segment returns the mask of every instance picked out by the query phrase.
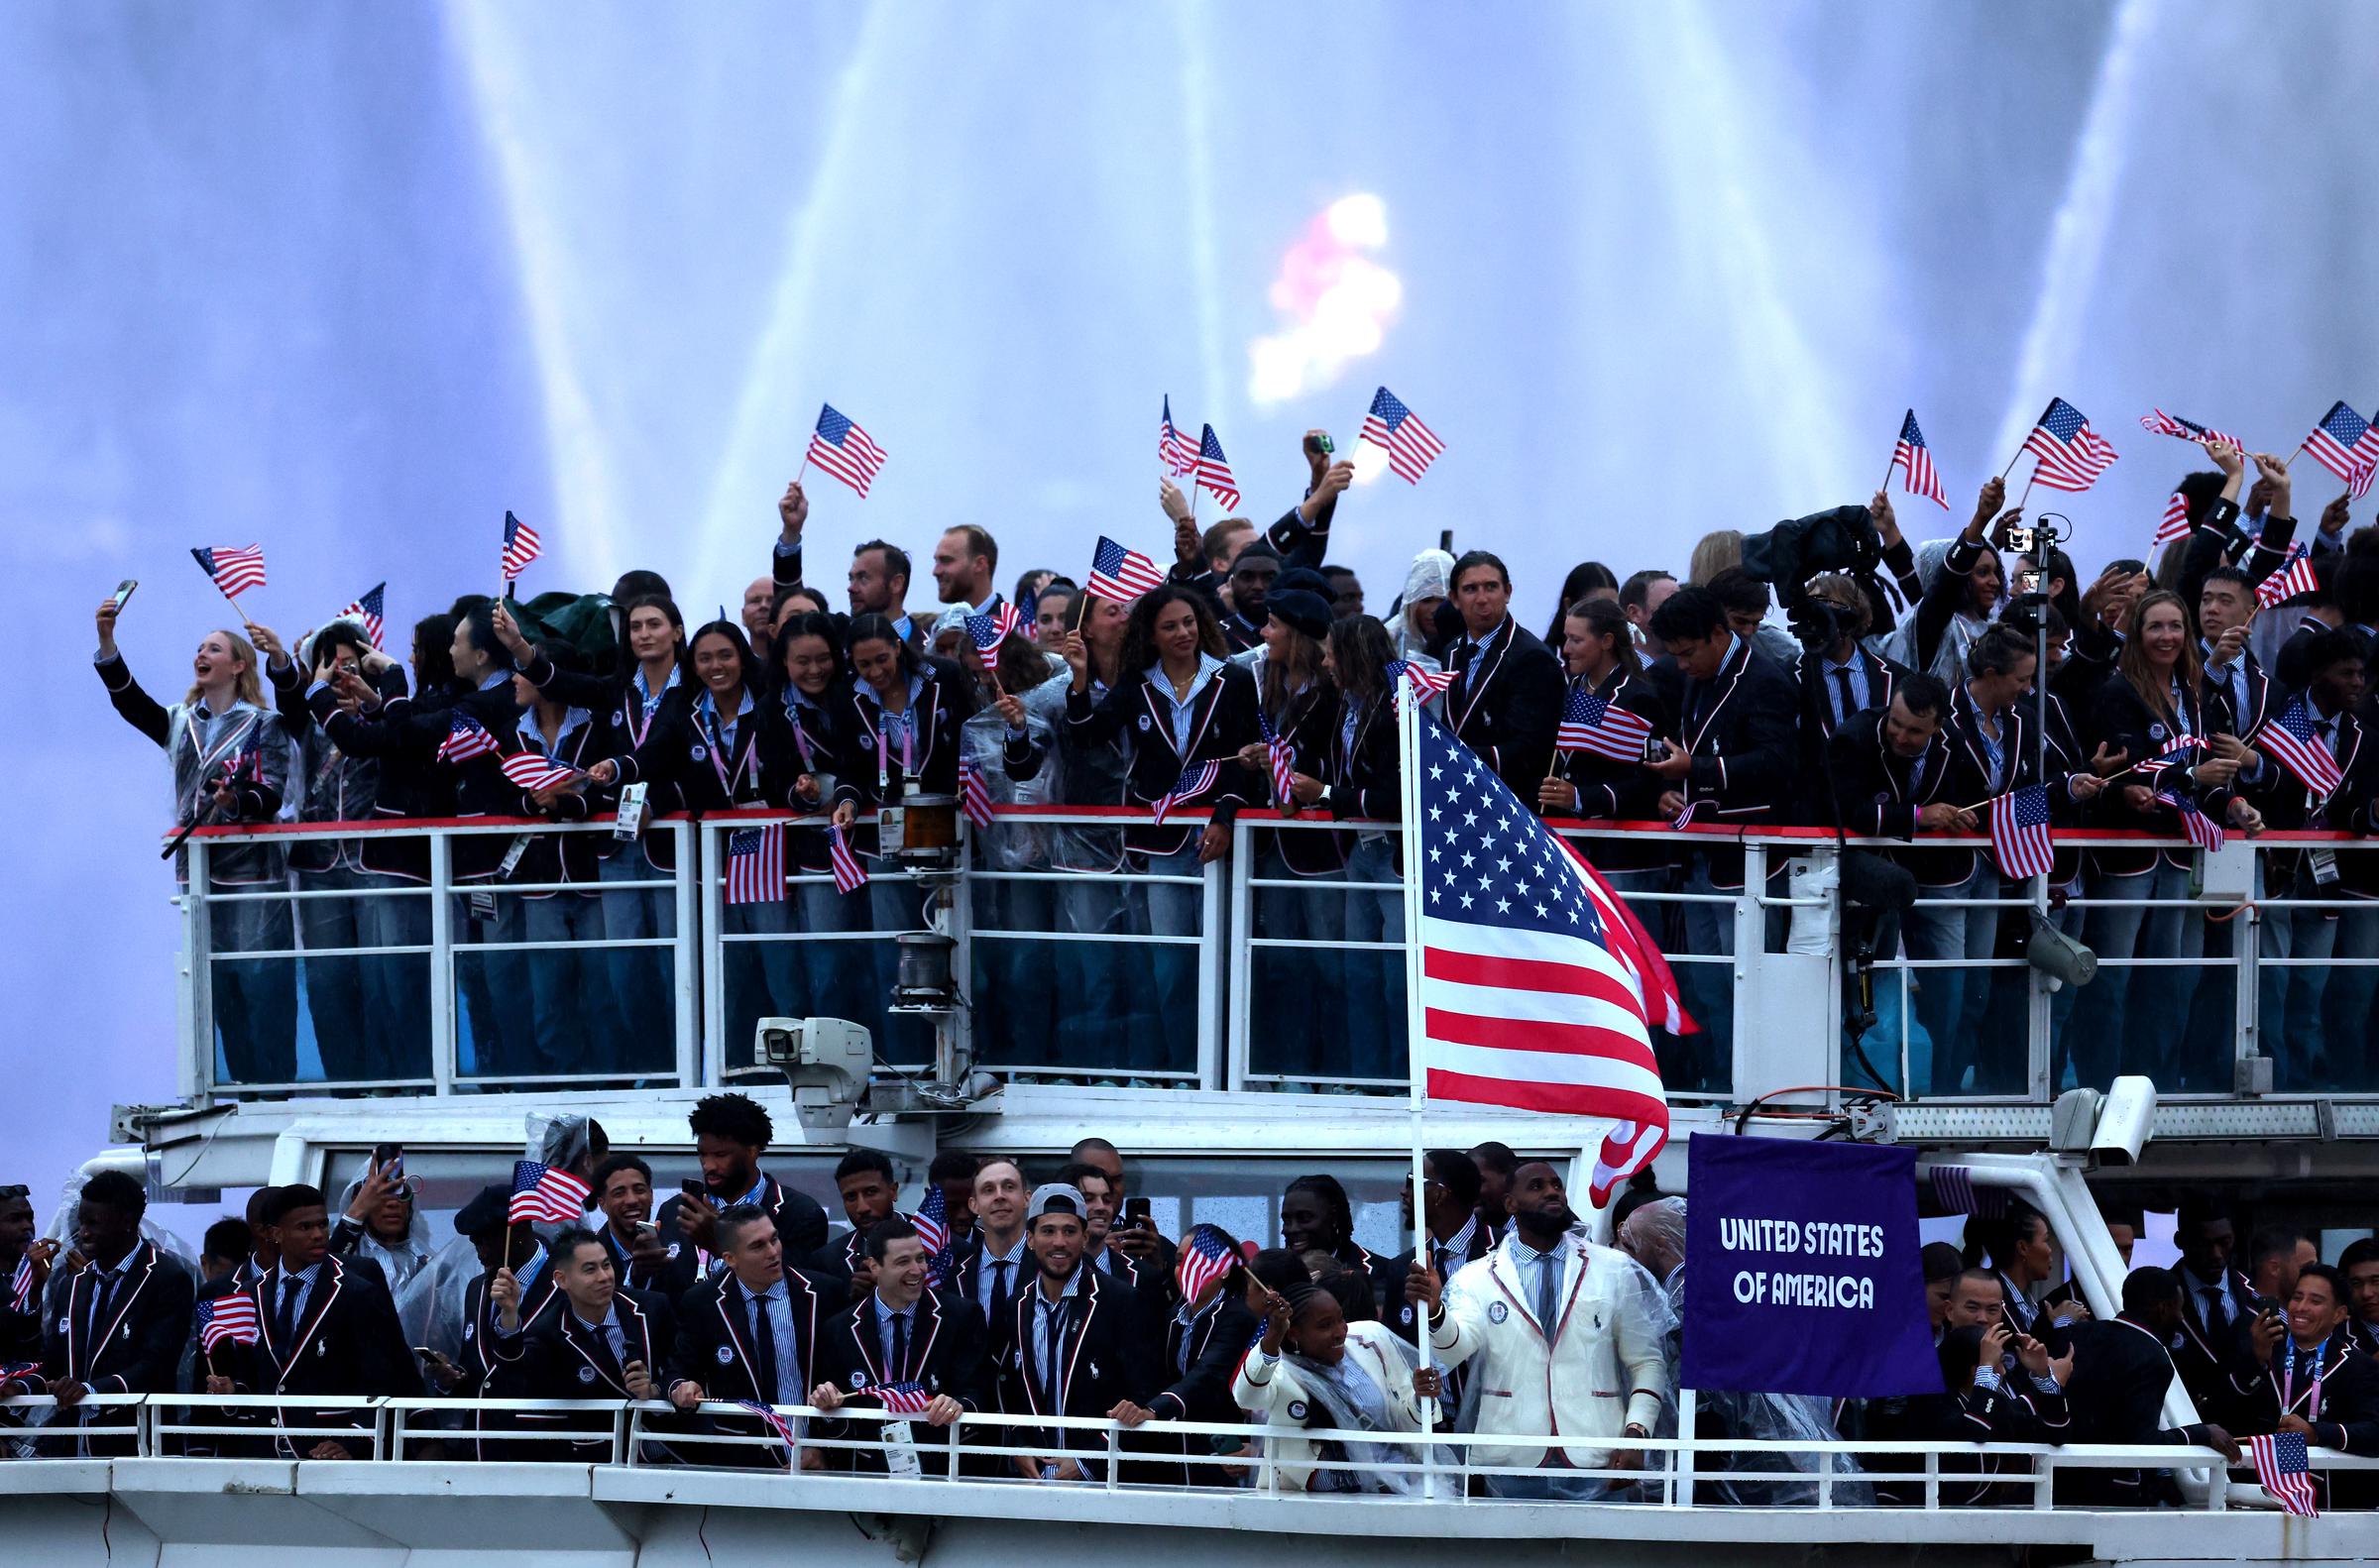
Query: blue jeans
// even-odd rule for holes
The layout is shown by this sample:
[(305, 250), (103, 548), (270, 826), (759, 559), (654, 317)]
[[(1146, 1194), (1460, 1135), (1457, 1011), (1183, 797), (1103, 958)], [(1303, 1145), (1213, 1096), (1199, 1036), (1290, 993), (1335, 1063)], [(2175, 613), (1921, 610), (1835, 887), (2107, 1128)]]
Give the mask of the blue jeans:
[[(1397, 1081), (1410, 1079), (1407, 969), (1404, 953), (1392, 952), (1351, 952), (1346, 954), (1346, 1004), (1341, 1018), (1346, 1037), (1342, 1050), (1347, 1075)], [(1379, 892), (1363, 886), (1345, 892), (1344, 935), (1349, 942), (1402, 942), (1406, 938), (1403, 887), (1395, 866), (1395, 837), (1358, 838), (1343, 873), (1348, 881), (1379, 885)]]
[[(588, 1026), (589, 977), (596, 960), (596, 952), (565, 949), (517, 952), (510, 956), (521, 959), (534, 1014), (527, 1042), (523, 1070), (543, 1074), (615, 1072), (635, 1064), (662, 1071), (674, 1063), (673, 1030), (656, 1037), (631, 1039)], [(593, 944), (601, 941), (605, 932), (601, 899), (591, 892), (518, 899), (521, 940), (539, 943)]]
[[(2329, 966), (2340, 936), (2342, 901), (2316, 906), (2267, 910), (2258, 925), (2258, 1052), (2273, 1063), (2274, 1087), (2288, 1092), (2340, 1087), (2324, 1047), (2322, 1001), (2333, 974)], [(2320, 898), (2320, 889), (2309, 874), (2293, 876), (2285, 896), (2296, 899)], [(2258, 897), (2265, 896), (2262, 880), (2265, 861), (2258, 860)], [(2330, 1069), (2317, 1075), (2317, 1063)]]
[[(1297, 949), (1271, 947), (1252, 950), (1249, 976), (1267, 1049), (1260, 1058), (1251, 1050), (1251, 1067), (1258, 1071), (1277, 1071), (1295, 1078), (1348, 1076), (1353, 1063), (1345, 1026), (1345, 952), (1329, 945), (1343, 940), (1346, 915), (1344, 889), (1337, 886), (1252, 888), (1253, 935), (1302, 945)], [(1299, 881), (1283, 854), (1278, 835), (1264, 835), (1254, 875), (1261, 880)]]
[[(2371, 1040), (2373, 995), (2379, 991), (2379, 970), (2366, 963), (2343, 965), (2333, 970), (2322, 1002), (2322, 1034), (2331, 1045), (2327, 1053), (2331, 1081), (2355, 1088), (2368, 1088), (2374, 1082)], [(2379, 960), (2379, 904), (2361, 897), (2341, 900), (2334, 953), (2338, 959)]]
[[(1930, 1070), (1921, 1078), (1911, 1069), (1916, 1093), (1957, 1094), (1976, 1059), (1973, 1033), (1989, 990), (1990, 971), (1952, 966), (1916, 970), (1916, 1012), (1932, 1044)], [(1902, 940), (1909, 957), (1922, 960), (1988, 959), (1992, 951), (1998, 912), (1994, 907), (1924, 907), (1921, 903), (1902, 917)], [(1918, 899), (1970, 900), (1997, 897), (1999, 882), (1996, 872), (1978, 855), (1978, 864), (1964, 881), (1944, 887), (1918, 887)]]
[[(610, 941), (629, 941), (675, 935), (674, 892), (668, 887), (641, 889), (607, 885), (649, 880), (670, 880), (651, 864), (642, 841), (622, 844), (611, 857), (599, 862), (599, 877), (606, 887), (601, 897), (604, 932)], [(614, 1006), (613, 1027), (635, 1041), (672, 1036), (670, 994), (671, 959), (666, 950), (646, 947), (610, 949), (606, 960)]]
[[(1201, 1000), (1197, 986), (1198, 952), (1193, 945), (1170, 943), (1150, 946), (1154, 1028), (1145, 1038), (1150, 1049), (1133, 1051), (1130, 1064), (1135, 1070), (1187, 1072), (1195, 1069)], [(1141, 884), (1136, 887), (1135, 933), (1146, 936), (1196, 937), (1200, 930), (1204, 889), (1198, 885)], [(1175, 854), (1134, 856), (1139, 869), (1152, 876), (1201, 876), (1195, 838)]]
[(2175, 985), (2166, 965), (2140, 969), (2120, 961), (2135, 957), (2178, 957), (2186, 921), (2202, 918), (2182, 907), (2148, 908), (2142, 900), (2187, 898), (2192, 873), (2159, 856), (2154, 869), (2131, 875), (2112, 875), (2093, 869), (2085, 874), (2089, 898), (2117, 901), (2087, 910), (2083, 938), (2102, 965), (2077, 1001), (2064, 1048), (2069, 1051), (2079, 1084), (2103, 1089), (2120, 1073), (2143, 1073), (2163, 1080), (2167, 1043), (2174, 1041), (2187, 1016), (2189, 991)]
[[(219, 1081), (230, 1083), (289, 1082), (295, 1079), (296, 963), (286, 958), (225, 961), (222, 955), (256, 951), (285, 951), (293, 945), (289, 900), (284, 898), (209, 904), (209, 946), (214, 956), (209, 972), (211, 1006), (221, 1055)], [(216, 895), (274, 892), (278, 884), (230, 884), (212, 882)]]
[[(1054, 1064), (1106, 1075), (1129, 1070), (1132, 1041), (1148, 1037), (1156, 1019), (1149, 1002), (1151, 979), (1150, 951), (1145, 945), (1108, 941), (1077, 941), (1057, 944), (1055, 985), (1066, 1003), (1056, 1019)], [(1124, 885), (1112, 877), (1084, 874), (1057, 883), (1059, 928), (1065, 935), (1122, 937), (1135, 928)]]

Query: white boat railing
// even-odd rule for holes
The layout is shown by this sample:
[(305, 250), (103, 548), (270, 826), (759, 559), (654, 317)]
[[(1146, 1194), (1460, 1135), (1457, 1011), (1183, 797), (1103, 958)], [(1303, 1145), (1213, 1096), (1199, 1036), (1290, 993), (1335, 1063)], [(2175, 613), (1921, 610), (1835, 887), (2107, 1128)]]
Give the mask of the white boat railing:
[[(455, 870), (458, 850), (473, 840), (589, 837), (611, 851), (610, 824), (494, 820), (204, 830), (192, 837), (182, 909), (181, 1088), (193, 1100), (341, 1090), (443, 1094), (567, 1085), (709, 1086), (749, 1062), (752, 1019), (767, 1015), (849, 1017), (871, 1028), (884, 1064), (911, 1072), (931, 1062), (929, 1026), (886, 1012), (899, 931), (923, 929), (925, 894), (950, 889), (943, 915), (973, 1064), (996, 1074), (1229, 1090), (1400, 1091), (1405, 1082), (1401, 907), (1390, 883), (1340, 868), (1302, 876), (1282, 860), (1283, 844), (1333, 835), (1320, 863), (1372, 837), (1361, 865), (1383, 871), (1381, 826), (1241, 812), (1225, 858), (1155, 874), (1120, 859), (1116, 841), (1136, 810), (1000, 807), (989, 829), (964, 828), (955, 869), (926, 873), (874, 859), (870, 888), (846, 896), (792, 852), (825, 819), (755, 811), (653, 823), (673, 869), (592, 881), (525, 883)], [(2077, 1078), (2144, 1071), (2167, 1099), (2230, 1099), (2277, 1071), (2279, 1093), (2379, 1094), (2358, 1047), (2379, 996), (2379, 904), (2304, 884), (2294, 864), (2309, 847), (2358, 856), (2379, 845), (2331, 834), (2274, 834), (2209, 856), (2170, 843), (2187, 886), (2093, 882), (2069, 899), (2039, 878), (1950, 895), (1928, 888), (1865, 958), (1833, 889), (1844, 850), (1909, 847), (1825, 834), (1557, 824), (1598, 864), (1665, 858), (1665, 868), (1613, 870), (1614, 884), (1664, 945), (1701, 1034), (1655, 1038), (1671, 1099), (1732, 1103), (1782, 1083), (1831, 1083), (1927, 1098), (2046, 1103)], [(209, 886), (208, 856), (230, 844), (350, 842), (383, 836), (425, 841), (427, 880)], [(2107, 911), (2180, 926), (2171, 952), (2105, 950), (2090, 987), (2060, 988), (2014, 949), (2017, 910), (2082, 936)], [(353, 1054), (321, 1007), (362, 968), (400, 982), (411, 1033), (376, 1060), (402, 1056), (402, 1071), (336, 1070)], [(416, 942), (311, 948), (295, 933), (322, 900), (426, 902)], [(765, 905), (727, 903), (728, 836), (769, 822), (788, 828), (788, 898)], [(298, 1065), (287, 1077), (232, 1071), (231, 1030), (286, 1028), (269, 1059)], [(515, 917), (545, 898), (578, 901), (579, 934), (537, 941)], [(572, 1009), (570, 1061), (539, 1060), (538, 1009)], [(1959, 952), (1932, 957), (1939, 931), (1897, 942), (1931, 916), (1973, 931)], [(283, 909), (263, 944), (226, 937), (252, 906)], [(2148, 848), (2137, 836), (2066, 833), (2061, 847)], [(1060, 833), (1098, 851), (1067, 868), (1049, 850)], [(1920, 848), (1987, 851), (1985, 840), (1925, 838)], [(649, 1040), (631, 1024), (630, 979), (647, 1001)], [(616, 935), (604, 917), (640, 898), (644, 911)], [(1872, 1022), (1847, 1029), (1846, 1010), (1872, 1002)], [(2358, 1044), (2325, 1053), (2322, 1030)]]

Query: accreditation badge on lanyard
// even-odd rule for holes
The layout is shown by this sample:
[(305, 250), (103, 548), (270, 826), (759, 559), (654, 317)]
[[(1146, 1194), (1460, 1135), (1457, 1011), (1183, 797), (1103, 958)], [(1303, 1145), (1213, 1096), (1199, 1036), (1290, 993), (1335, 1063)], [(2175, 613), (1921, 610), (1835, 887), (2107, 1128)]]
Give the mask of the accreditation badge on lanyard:
[[(2325, 1342), (2311, 1353), (2312, 1377), (2306, 1396), (2305, 1418), (2310, 1421), (2319, 1419), (2322, 1380), (2322, 1362), (2328, 1347)], [(2286, 1356), (2283, 1366), (2281, 1410), (2283, 1414), (2294, 1413), (2298, 1400), (2294, 1388), (2298, 1351), (2292, 1338), (2286, 1341)]]

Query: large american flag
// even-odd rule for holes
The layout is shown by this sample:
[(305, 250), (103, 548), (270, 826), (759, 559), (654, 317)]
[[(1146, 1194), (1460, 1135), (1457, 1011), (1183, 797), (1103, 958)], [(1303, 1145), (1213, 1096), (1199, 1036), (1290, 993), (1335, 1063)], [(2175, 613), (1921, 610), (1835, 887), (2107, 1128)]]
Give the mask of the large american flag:
[(239, 593), (267, 585), (264, 554), (259, 544), (243, 547), (221, 546), (191, 548), (192, 557), (227, 599), (236, 600)]
[(2223, 848), (2225, 838), (2222, 828), (2204, 813), (2193, 799), (2170, 789), (2158, 791), (2155, 798), (2173, 809), (2180, 818), (2183, 834), (2192, 844), (2201, 850), (2215, 851)]
[(202, 1352), (210, 1354), (226, 1341), (246, 1345), (257, 1344), (260, 1336), (259, 1316), (254, 1298), (243, 1292), (235, 1291), (197, 1303), (195, 1318)]
[(1164, 396), (1161, 418), (1159, 455), (1161, 462), (1169, 475), (1177, 477), (1191, 472), (1195, 464), (1197, 446), (1174, 422), (1170, 409), (1169, 393)]
[(2324, 738), (2315, 731), (2316, 719), (2304, 697), (2291, 701), (2277, 719), (2256, 733), (2254, 744), (2283, 765), (2317, 795), (2325, 797), (2338, 789), (2343, 775)]
[(822, 409), (806, 459), (853, 490), (863, 500), (887, 455), (861, 428), (828, 403)]
[(1177, 1279), (1184, 1303), (1193, 1303), (1209, 1285), (1225, 1276), (1243, 1260), (1224, 1232), (1212, 1224), (1201, 1223), (1194, 1226), (1182, 1243), (1177, 1261)]
[(2074, 493), (2086, 491), (2118, 457), (2110, 445), (2091, 428), (2085, 415), (2061, 397), (2054, 397), (2022, 446), (2037, 458), (2032, 482), (2051, 489)]
[(2049, 873), (2055, 863), (2050, 832), (2050, 810), (2046, 785), (2031, 784), (2006, 793), (1989, 801), (1989, 837), (1994, 859), (2002, 876), (2023, 879)]
[(1403, 684), (1416, 691), (1424, 703), (1442, 695), (1454, 681), (1456, 675), (1450, 671), (1431, 671), (1415, 662), (1400, 658), (1388, 662), (1385, 669), (1392, 686)]
[(1164, 585), (1165, 576), (1150, 557), (1126, 548), (1103, 534), (1098, 540), (1085, 591), (1093, 596), (1129, 606), (1144, 594)]
[(1590, 872), (1487, 765), (1425, 712), (1416, 711), (1416, 756), (1409, 864), (1418, 886), (1422, 1038), (1413, 1044), (1426, 1096), (1616, 1121), (1598, 1160), (1594, 1200), (1651, 1159), (1665, 1141), (1669, 1114), (1650, 1042), (1647, 1005), (1648, 961), (1629, 926), (1612, 918), (1619, 901), (1601, 897)]
[(1947, 510), (1949, 505), (1942, 482), (1911, 407), (1906, 412), (1891, 462), (1891, 468), (1904, 473), (1903, 487), (1906, 492), (1932, 501)]
[(517, 579), (521, 573), (542, 551), (538, 533), (508, 509), (505, 513), (501, 557), (503, 579), (508, 585)]
[(1578, 686), (1571, 686), (1556, 732), (1557, 748), (1581, 750), (1621, 763), (1641, 762), (1653, 728), (1649, 721)]
[(1205, 792), (1214, 786), (1219, 776), (1219, 764), (1214, 760), (1186, 767), (1176, 784), (1153, 805), (1153, 826), (1162, 826), (1167, 816), (1183, 802)]
[(2367, 419), (2340, 399), (2320, 419), (2301, 445), (2323, 467), (2353, 488), (2357, 497), (2368, 489), (2370, 466), (2366, 453), (2359, 451), (2372, 427)]
[(448, 735), (441, 742), (436, 753), (437, 760), (457, 764), (480, 757), (497, 753), (500, 748), (496, 738), (476, 719), (465, 713), (457, 712), (452, 715)]
[(851, 849), (843, 829), (838, 826), (829, 826), (828, 831), (830, 863), (835, 884), (839, 892), (847, 895), (866, 885), (869, 877)]
[(1444, 449), (1442, 442), (1412, 409), (1382, 385), (1377, 391), (1358, 435), (1358, 440), (1369, 442), (1387, 452), (1391, 471), (1414, 485)]
[(384, 581), (361, 596), (340, 613), (342, 617), (355, 617), (360, 619), (371, 645), (377, 650), (384, 648), (386, 581)]
[(585, 1212), (589, 1189), (586, 1183), (568, 1172), (536, 1161), (523, 1159), (515, 1162), (512, 1190), (508, 1209), (508, 1222), (542, 1221), (567, 1224), (577, 1222)]
[(2295, 545), (2284, 567), (2263, 580), (2257, 587), (2254, 598), (2260, 608), (2271, 608), (2289, 599), (2316, 592), (2318, 584), (2307, 547), (2301, 542)]
[(1195, 484), (1215, 496), (1219, 504), (1226, 510), (1238, 508), (1241, 498), (1217, 435), (1210, 423), (1203, 427), (1194, 465)]
[(2201, 443), (2220, 444), (2243, 449), (2243, 444), (2234, 436), (2178, 416), (2169, 415), (2159, 407), (2141, 417), (2141, 425), (2149, 431)]
[(993, 613), (986, 615), (969, 614), (964, 618), (965, 629), (983, 667), (996, 672), (1000, 644), (1022, 624), (1022, 616), (1015, 606), (1003, 603)]
[(505, 756), (499, 766), (507, 779), (525, 792), (532, 794), (547, 788), (571, 783), (580, 776), (578, 769), (532, 751), (524, 751)]
[(2289, 1514), (2306, 1517), (2319, 1517), (2317, 1496), (2310, 1468), (2310, 1447), (2307, 1436), (2300, 1431), (2252, 1436), (2247, 1443), (2260, 1486)]
[(733, 831), (728, 837), (724, 901), (727, 906), (784, 901), (787, 895), (784, 824), (771, 824)]

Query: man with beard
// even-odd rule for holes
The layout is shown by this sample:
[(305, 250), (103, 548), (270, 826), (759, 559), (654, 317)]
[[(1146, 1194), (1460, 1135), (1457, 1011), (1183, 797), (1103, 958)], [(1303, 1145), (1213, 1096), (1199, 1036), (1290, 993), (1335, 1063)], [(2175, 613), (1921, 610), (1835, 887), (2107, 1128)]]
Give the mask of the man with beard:
[(1472, 1460), (1485, 1467), (1534, 1467), (1536, 1475), (1489, 1477), (1489, 1491), (1498, 1497), (1589, 1501), (1623, 1486), (1593, 1472), (1639, 1469), (1643, 1454), (1624, 1445), (1650, 1435), (1669, 1391), (1663, 1340), (1668, 1315), (1656, 1282), (1626, 1254), (1585, 1240), (1553, 1166), (1529, 1161), (1516, 1171), (1507, 1200), (1515, 1225), (1489, 1258), (1463, 1269), (1446, 1288), (1442, 1316), (1453, 1342), (1438, 1355), (1447, 1367), (1467, 1366), (1476, 1431), (1489, 1436), (1471, 1448)]

